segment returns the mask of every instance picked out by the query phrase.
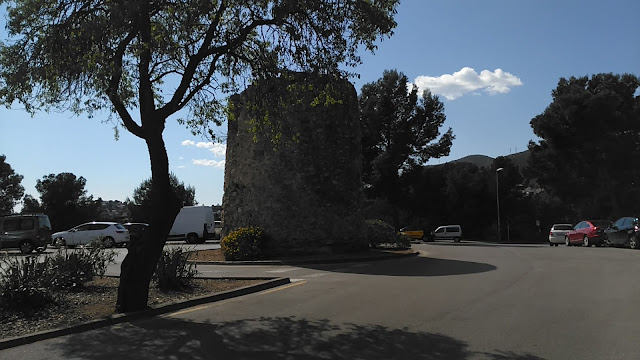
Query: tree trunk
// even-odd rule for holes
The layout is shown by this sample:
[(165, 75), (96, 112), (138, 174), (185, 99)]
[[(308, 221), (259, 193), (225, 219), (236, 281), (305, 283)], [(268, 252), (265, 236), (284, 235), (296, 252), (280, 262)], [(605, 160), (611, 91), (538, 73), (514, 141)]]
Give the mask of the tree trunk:
[(167, 154), (161, 131), (159, 133), (147, 134), (146, 141), (151, 160), (152, 180), (151, 197), (152, 209), (150, 226), (139, 241), (130, 243), (127, 254), (121, 265), (121, 273), (116, 306), (116, 311), (127, 312), (142, 310), (147, 307), (150, 282), (173, 222), (180, 209), (180, 205), (177, 198), (170, 185), (169, 178), (169, 167)]

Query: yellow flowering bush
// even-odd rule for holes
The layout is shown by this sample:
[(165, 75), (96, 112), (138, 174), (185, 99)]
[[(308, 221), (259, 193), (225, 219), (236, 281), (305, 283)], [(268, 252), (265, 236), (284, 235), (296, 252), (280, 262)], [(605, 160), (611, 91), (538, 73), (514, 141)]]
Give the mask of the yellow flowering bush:
[(263, 255), (262, 249), (266, 240), (266, 236), (264, 231), (262, 228), (249, 226), (251, 227), (240, 228), (231, 232), (220, 241), (221, 246), (225, 259), (229, 261), (244, 260), (254, 260), (261, 259)]

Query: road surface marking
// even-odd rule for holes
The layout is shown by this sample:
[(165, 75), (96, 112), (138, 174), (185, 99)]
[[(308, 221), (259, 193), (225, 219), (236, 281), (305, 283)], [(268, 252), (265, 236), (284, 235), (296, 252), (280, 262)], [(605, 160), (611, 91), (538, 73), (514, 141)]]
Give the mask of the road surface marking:
[(306, 284), (306, 281), (302, 280), (302, 281), (295, 282), (288, 285), (283, 286), (269, 290), (264, 291), (260, 293), (257, 294), (262, 295), (263, 295), (286, 289), (300, 285)]
[(216, 306), (223, 305), (221, 304), (225, 302), (223, 301), (219, 301), (221, 302), (217, 302), (200, 306), (188, 308), (184, 310), (171, 313), (165, 316), (170, 317), (175, 317), (184, 314), (201, 310)]
[(295, 268), (290, 268), (288, 269), (281, 269), (266, 271), (268, 273), (283, 273), (291, 271), (300, 270)]
[(314, 278), (321, 277), (329, 274), (327, 273), (315, 273), (311, 274), (302, 276), (304, 278)]

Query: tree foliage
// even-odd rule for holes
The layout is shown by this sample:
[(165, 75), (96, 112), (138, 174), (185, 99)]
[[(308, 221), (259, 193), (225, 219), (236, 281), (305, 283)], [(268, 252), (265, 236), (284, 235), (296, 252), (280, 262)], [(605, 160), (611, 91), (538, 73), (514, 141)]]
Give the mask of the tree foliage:
[(418, 97), (418, 89), (415, 84), (407, 92), (408, 78), (404, 74), (395, 70), (386, 70), (382, 78), (375, 82), (366, 84), (362, 88), (359, 100), (361, 112), (363, 164), (363, 176), (365, 184), (371, 187), (371, 195), (389, 197), (398, 186), (399, 172), (405, 171), (417, 164), (421, 165), (430, 159), (448, 155), (454, 138), (450, 127), (444, 134), (440, 134), (440, 128), (445, 122), (444, 105), (437, 96), (426, 90)]
[(636, 95), (640, 83), (640, 79), (634, 75), (597, 74), (590, 77), (561, 78), (556, 88), (552, 92), (552, 102), (542, 113), (531, 120), (532, 131), (542, 139), (539, 143), (530, 142), (529, 147), (531, 154), (527, 175), (538, 180), (540, 185), (568, 204), (579, 217), (614, 217), (640, 210), (640, 168), (636, 164), (640, 156), (640, 97)]
[[(40, 194), (40, 204), (42, 211), (48, 215), (51, 221), (54, 230), (65, 230), (87, 221), (95, 220), (97, 209), (101, 200), (97, 203), (93, 201), (93, 196), (87, 196), (86, 185), (86, 180), (83, 176), (78, 177), (71, 173), (48, 174), (36, 181), (36, 189)], [(35, 206), (39, 203), (36, 201), (32, 202), (30, 197), (30, 202)]]
[[(150, 178), (143, 181), (139, 186), (134, 189), (132, 201), (131, 199), (126, 202), (130, 215), (130, 220), (136, 222), (149, 222), (151, 219), (151, 215), (154, 204), (152, 196), (152, 179)], [(185, 186), (184, 183), (179, 180), (175, 174), (171, 173), (170, 176), (170, 183), (173, 190), (180, 202), (181, 206), (190, 206), (197, 205), (195, 198), (195, 188), (190, 185)]]
[(0, 155), (0, 215), (12, 213), (14, 207), (22, 197), (24, 193), (24, 188), (21, 184), (23, 177), (22, 175), (16, 174), (10, 164), (6, 162), (6, 155)]
[(158, 121), (163, 122), (167, 116), (186, 107), (191, 111), (183, 121), (195, 131), (212, 120), (220, 121), (223, 117), (224, 93), (236, 92), (247, 80), (276, 76), (284, 69), (348, 74), (337, 67), (344, 64), (354, 66), (359, 65), (358, 44), (372, 51), (378, 38), (391, 33), (396, 24), (393, 19), (398, 0), (331, 0), (304, 2), (293, 0), (275, 1), (259, 0), (126, 1), (66, 1), (53, 2), (9, 1), (7, 30), (14, 39), (0, 50), (1, 85), (0, 98), (7, 106), (18, 100), (30, 111), (51, 106), (91, 113), (103, 109), (116, 112), (128, 130), (144, 138), (144, 129), (135, 123), (128, 110), (135, 107), (154, 111)]
[(23, 204), (22, 209), (22, 213), (42, 213), (43, 209), (41, 205), (38, 200), (31, 195), (30, 194), (26, 194), (23, 198), (22, 202)]
[(361, 63), (357, 49), (374, 50), (376, 41), (391, 34), (396, 24), (393, 18), (399, 0), (319, 0), (315, 1), (281, 0), (97, 1), (67, 0), (53, 2), (23, 0), (7, 2), (9, 41), (0, 47), (0, 103), (8, 107), (19, 101), (28, 111), (55, 108), (99, 116), (100, 110), (118, 117), (117, 123), (146, 142), (150, 157), (154, 199), (159, 199), (153, 211), (149, 237), (131, 247), (123, 264), (117, 307), (123, 311), (141, 310), (147, 305), (149, 283), (172, 223), (179, 210), (179, 201), (170, 189), (168, 159), (162, 134), (168, 117), (181, 110), (187, 115), (178, 120), (196, 133), (208, 132), (213, 137), (209, 122), (220, 124), (225, 114), (225, 98), (253, 81), (273, 77), (290, 70), (345, 76), (350, 74), (341, 66), (354, 67)]

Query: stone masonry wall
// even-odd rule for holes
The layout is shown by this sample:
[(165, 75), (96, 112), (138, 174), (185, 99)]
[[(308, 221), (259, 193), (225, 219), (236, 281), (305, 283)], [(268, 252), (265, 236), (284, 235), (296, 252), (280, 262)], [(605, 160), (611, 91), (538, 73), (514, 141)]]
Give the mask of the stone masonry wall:
[(264, 81), (231, 98), (233, 109), (228, 124), (228, 131), (223, 204), (223, 235), (239, 227), (256, 226), (263, 227), (271, 239), (267, 251), (269, 256), (298, 254), (337, 253), (362, 249), (368, 247), (363, 235), (364, 217), (361, 209), (363, 199), (361, 179), (362, 163), (360, 131), (356, 90), (348, 81), (297, 73), (291, 76)]

